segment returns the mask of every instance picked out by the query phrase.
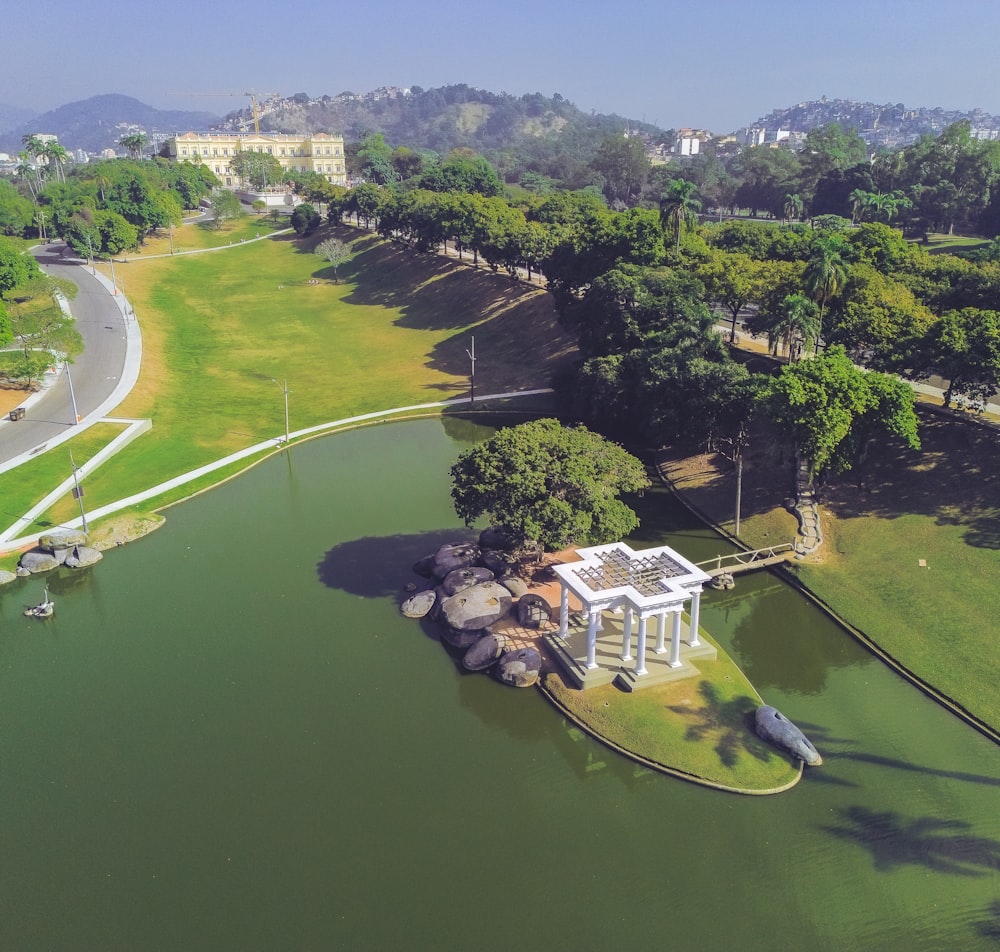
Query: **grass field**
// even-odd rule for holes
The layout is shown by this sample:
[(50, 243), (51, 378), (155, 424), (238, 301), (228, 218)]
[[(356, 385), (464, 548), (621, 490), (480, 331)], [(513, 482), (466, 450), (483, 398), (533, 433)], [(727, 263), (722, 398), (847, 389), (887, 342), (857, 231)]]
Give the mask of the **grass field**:
[[(114, 414), (153, 420), (153, 428), (88, 479), (88, 507), (102, 506), (284, 431), (283, 382), (287, 380), (291, 430), (367, 412), (468, 395), (470, 362), (466, 352), (475, 335), (477, 394), (548, 386), (552, 372), (573, 356), (573, 344), (557, 327), (550, 297), (542, 291), (432, 255), (419, 256), (348, 227), (334, 232), (352, 246), (353, 258), (340, 268), (340, 284), (334, 282), (330, 266), (311, 251), (331, 230), (323, 229), (306, 241), (284, 234), (262, 242), (239, 243), (239, 236), (270, 220), (247, 218), (217, 232), (194, 224), (175, 229), (174, 248), (222, 247), (207, 254), (155, 258), (148, 256), (170, 250), (165, 237), (150, 243), (143, 256), (116, 264), (116, 275), (135, 308), (143, 333), (143, 365), (139, 383)], [(26, 481), (22, 470), (0, 475), (0, 495), (5, 509), (25, 508), (52, 488), (41, 468)], [(44, 522), (69, 514), (64, 501)]]
[(721, 650), (717, 661), (698, 660), (697, 665), (702, 675), (628, 694), (611, 685), (581, 691), (568, 689), (559, 673), (546, 675), (544, 690), (594, 734), (618, 748), (700, 780), (744, 792), (762, 792), (780, 789), (795, 781), (799, 773), (798, 763), (759, 739), (752, 728), (752, 715), (762, 701), (741, 671)]
[[(995, 688), (1000, 670), (995, 651), (995, 620), (991, 608), (1000, 570), (1000, 432), (960, 416), (921, 413), (921, 452), (883, 444), (866, 465), (861, 489), (854, 474), (824, 487), (821, 508), (822, 547), (805, 561), (791, 563), (797, 576), (842, 618), (861, 631), (896, 660), (994, 730), (1000, 730), (1000, 695)], [(745, 467), (741, 536), (751, 548), (790, 540), (796, 522), (780, 504), (791, 492), (791, 470), (779, 467), (762, 438)], [(681, 492), (708, 518), (731, 529), (735, 483), (728, 463), (711, 456), (688, 457)]]

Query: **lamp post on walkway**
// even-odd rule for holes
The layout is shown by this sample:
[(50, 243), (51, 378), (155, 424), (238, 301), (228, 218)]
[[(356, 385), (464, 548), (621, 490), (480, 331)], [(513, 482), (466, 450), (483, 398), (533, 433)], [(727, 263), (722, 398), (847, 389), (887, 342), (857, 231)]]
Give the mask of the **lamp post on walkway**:
[(475, 350), (475, 339), (473, 335), (471, 342), (471, 350), (467, 348), (466, 352), (469, 357), (471, 362), (470, 383), (470, 404), (474, 404), (475, 396), (475, 365), (476, 361)]
[(282, 390), (284, 397), (285, 431), (285, 446), (287, 447), (290, 439), (289, 424), (289, 419), (288, 396), (290, 392), (287, 386), (287, 377), (282, 384), (278, 382), (274, 377), (272, 381)]
[(88, 526), (83, 501), (83, 490), (79, 483), (77, 472), (77, 468), (71, 450), (69, 452), (74, 482), (73, 496), (78, 499), (81, 515), (83, 533), (88, 532)]
[(64, 360), (64, 362), (71, 399), (74, 419), (74, 425), (79, 425), (81, 421), (81, 418), (78, 411), (72, 379), (68, 360)]

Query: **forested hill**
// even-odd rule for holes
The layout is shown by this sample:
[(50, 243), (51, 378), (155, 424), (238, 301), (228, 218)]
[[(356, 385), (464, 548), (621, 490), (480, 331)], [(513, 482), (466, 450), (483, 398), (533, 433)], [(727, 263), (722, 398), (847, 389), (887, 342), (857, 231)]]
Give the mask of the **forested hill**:
[[(461, 84), (424, 90), (419, 87), (378, 91), (361, 95), (349, 93), (312, 99), (304, 94), (269, 104), (261, 120), (262, 130), (300, 134), (320, 130), (342, 133), (348, 142), (360, 140), (367, 132), (381, 133), (390, 144), (444, 154), (457, 147), (466, 147), (489, 157), (501, 168), (527, 164), (536, 153), (564, 152), (571, 165), (581, 158), (589, 159), (605, 136), (628, 130), (642, 132), (654, 140), (666, 141), (668, 134), (651, 125), (613, 115), (585, 113), (558, 94), (548, 98), (538, 93), (519, 96), (489, 92)], [(245, 128), (249, 114), (246, 110), (226, 118), (231, 128)]]

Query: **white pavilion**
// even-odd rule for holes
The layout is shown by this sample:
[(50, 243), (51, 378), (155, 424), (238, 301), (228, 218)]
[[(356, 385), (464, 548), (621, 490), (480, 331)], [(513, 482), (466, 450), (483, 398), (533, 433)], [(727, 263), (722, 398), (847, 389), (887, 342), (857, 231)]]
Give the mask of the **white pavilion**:
[[(692, 658), (715, 659), (716, 649), (699, 638), (700, 593), (711, 576), (666, 545), (637, 551), (623, 542), (575, 550), (579, 560), (552, 566), (561, 587), (558, 632), (548, 636), (548, 645), (577, 686), (583, 689), (615, 681), (627, 691), (697, 674)], [(655, 636), (650, 638), (649, 622), (655, 619)], [(580, 605), (571, 609), (571, 597)]]

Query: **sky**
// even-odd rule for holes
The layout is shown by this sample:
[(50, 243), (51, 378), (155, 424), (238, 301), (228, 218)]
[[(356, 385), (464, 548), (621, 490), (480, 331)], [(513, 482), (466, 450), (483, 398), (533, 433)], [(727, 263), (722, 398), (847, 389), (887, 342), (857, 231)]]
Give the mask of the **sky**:
[(611, 113), (669, 128), (689, 126), (723, 133), (743, 127), (774, 109), (822, 97), (1000, 113), (1000, 59), (994, 46), (1000, 31), (1000, 4), (993, 0), (617, 0), (492, 0), (369, 0), (365, 2), (234, 0), (4, 0), (0, 13), (0, 103), (41, 111), (96, 95), (119, 92), (158, 108), (225, 113), (248, 105), (245, 92), (318, 95), (368, 91), (384, 85), (433, 87), (461, 83), (495, 92), (559, 94), (586, 112)]

